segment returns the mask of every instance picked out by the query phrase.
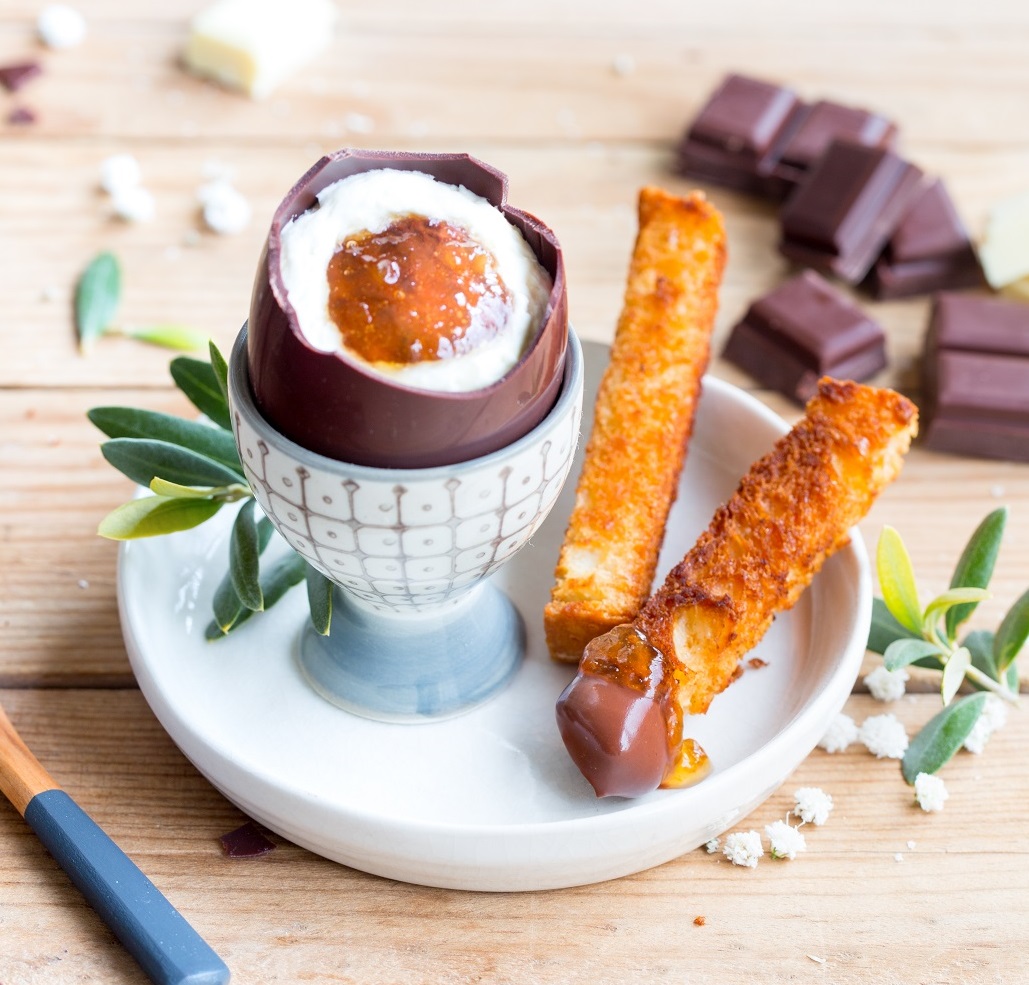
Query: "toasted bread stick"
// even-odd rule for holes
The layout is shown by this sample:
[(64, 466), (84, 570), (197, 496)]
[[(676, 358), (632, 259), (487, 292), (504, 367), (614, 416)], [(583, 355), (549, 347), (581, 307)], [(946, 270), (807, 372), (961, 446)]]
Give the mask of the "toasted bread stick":
[(639, 229), (630, 266), (623, 307), (607, 367), (596, 397), (594, 422), (576, 492), (576, 500), (556, 569), (556, 582), (543, 617), (550, 655), (559, 660), (577, 663), (588, 640), (633, 618), (651, 589), (668, 513), (674, 499), (699, 396), (701, 378), (708, 364), (718, 291), (726, 255), (725, 231), (720, 215), (697, 191), (684, 198), (647, 186), (639, 194)]
[(751, 468), (729, 501), (718, 509), (708, 529), (631, 622), (591, 642), (581, 661), (578, 674), (558, 702), (558, 720), (566, 746), (599, 795), (636, 796), (660, 786), (682, 786), (700, 777), (707, 756), (683, 732), (684, 715), (703, 713), (732, 679), (741, 658), (759, 642), (776, 614), (792, 606), (831, 554), (848, 542), (850, 529), (863, 517), (883, 488), (896, 477), (917, 426), (917, 410), (910, 401), (892, 391), (824, 378), (800, 422)]

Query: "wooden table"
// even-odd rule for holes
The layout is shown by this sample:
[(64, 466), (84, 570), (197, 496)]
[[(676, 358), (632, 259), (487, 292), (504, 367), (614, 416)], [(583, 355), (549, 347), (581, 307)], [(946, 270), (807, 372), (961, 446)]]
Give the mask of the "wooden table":
[[(344, 145), (471, 151), (510, 173), (512, 202), (546, 217), (566, 248), (572, 318), (584, 338), (609, 340), (618, 313), (639, 186), (651, 182), (684, 192), (690, 183), (670, 173), (671, 150), (684, 124), (727, 69), (788, 82), (807, 97), (825, 96), (878, 109), (899, 121), (907, 155), (946, 180), (970, 229), (979, 230), (993, 201), (1029, 189), (1029, 6), (1009, 2), (905, 4), (887, 0), (811, 5), (799, 0), (629, 4), (582, 2), (342, 4), (342, 25), (330, 51), (264, 103), (253, 103), (188, 77), (176, 65), (197, 0), (148, 5), (102, 0), (89, 4), (89, 37), (78, 49), (44, 52), (33, 39), (37, 2), (6, 0), (0, 7), (0, 64), (38, 56), (45, 73), (17, 95), (0, 94), (0, 120), (22, 104), (39, 114), (32, 125), (0, 124), (0, 262), (4, 316), (0, 320), (0, 700), (38, 757), (221, 952), (238, 981), (393, 983), (806, 982), (1003, 983), (1024, 981), (1029, 893), (1028, 713), (1015, 713), (980, 758), (963, 753), (944, 769), (951, 797), (940, 815), (917, 810), (896, 766), (856, 748), (834, 757), (817, 750), (742, 827), (759, 829), (785, 814), (799, 785), (823, 786), (837, 802), (828, 825), (809, 829), (807, 855), (746, 870), (698, 850), (651, 871), (604, 884), (544, 893), (487, 896), (397, 884), (339, 866), (283, 842), (261, 860), (233, 862), (222, 855), (217, 838), (244, 820), (174, 748), (137, 690), (122, 644), (115, 601), (116, 546), (95, 536), (97, 521), (131, 489), (103, 460), (85, 409), (106, 402), (188, 412), (168, 379), (168, 353), (128, 340), (104, 339), (87, 358), (76, 352), (69, 305), (76, 274), (99, 249), (114, 249), (124, 266), (124, 322), (180, 321), (208, 333), (226, 350), (247, 311), (251, 280), (270, 214), (281, 195), (322, 151)], [(980, 517), (1004, 502), (1012, 513), (990, 600), (975, 621), (990, 628), (1029, 582), (1029, 466), (941, 455), (915, 448), (903, 474), (862, 525), (869, 545), (887, 522), (903, 532), (927, 596), (945, 588), (959, 551)], [(141, 982), (141, 974), (10, 807), (0, 803), (0, 983)], [(731, 247), (715, 346), (752, 298), (784, 277), (773, 208), (714, 187), (707, 190), (727, 218)], [(890, 367), (880, 380), (919, 397), (918, 359), (929, 305), (925, 298), (868, 306), (888, 332)], [(158, 204), (155, 221), (133, 225), (112, 221), (97, 185), (100, 161), (120, 150), (135, 154)], [(255, 210), (250, 229), (234, 237), (200, 231), (195, 194), (213, 161), (228, 167)], [(855, 718), (891, 709), (913, 730), (935, 713), (938, 696), (917, 692), (886, 709), (859, 686), (846, 709)], [(751, 390), (754, 383), (717, 358), (711, 372)], [(776, 394), (757, 395), (791, 420), (799, 411)]]

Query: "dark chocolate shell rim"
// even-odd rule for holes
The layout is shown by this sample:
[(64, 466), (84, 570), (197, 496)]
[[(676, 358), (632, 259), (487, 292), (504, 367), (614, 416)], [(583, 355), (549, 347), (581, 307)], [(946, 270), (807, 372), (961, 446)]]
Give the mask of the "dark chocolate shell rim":
[[(274, 298), (285, 317), (289, 329), (301, 345), (320, 356), (334, 358), (359, 375), (378, 384), (418, 394), (430, 392), (438, 399), (459, 402), (471, 399), (481, 399), (497, 389), (528, 360), (546, 334), (551, 321), (562, 312), (565, 289), (564, 261), (560, 245), (552, 230), (532, 214), (507, 204), (508, 178), (505, 173), (467, 153), (431, 153), (343, 148), (323, 156), (294, 184), (275, 211), (267, 239), (266, 276)], [(287, 223), (312, 207), (320, 191), (339, 180), (370, 170), (369, 164), (385, 169), (419, 171), (449, 184), (461, 185), (490, 202), (522, 233), (537, 259), (552, 277), (552, 288), (536, 335), (519, 360), (503, 377), (486, 386), (468, 391), (428, 391), (424, 388), (410, 386), (369, 370), (359, 361), (339, 352), (325, 352), (311, 346), (301, 329), (281, 276), (281, 230)], [(541, 254), (540, 241), (545, 242), (554, 255), (551, 263)]]

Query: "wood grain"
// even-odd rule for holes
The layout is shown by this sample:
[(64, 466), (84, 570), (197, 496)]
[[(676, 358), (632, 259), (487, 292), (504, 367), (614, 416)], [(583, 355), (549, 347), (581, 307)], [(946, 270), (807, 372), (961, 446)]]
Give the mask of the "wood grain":
[[(911, 4), (874, 0), (689, 3), (655, 0), (644, 6), (593, 0), (361, 4), (340, 1), (341, 26), (328, 51), (264, 103), (254, 103), (187, 76), (177, 65), (189, 19), (207, 0), (90, 1), (86, 44), (66, 51), (44, 50), (34, 38), (35, 0), (0, 3), (0, 64), (37, 57), (45, 73), (19, 93), (0, 92), (0, 683), (0, 701), (46, 770), (87, 809), (226, 958), (238, 982), (466, 983), (557, 985), (831, 982), (835, 985), (1011, 985), (1024, 981), (1029, 891), (1025, 711), (1015, 714), (980, 757), (961, 753), (943, 772), (952, 796), (939, 816), (917, 810), (896, 766), (855, 749), (833, 757), (816, 750), (777, 794), (737, 827), (758, 829), (787, 813), (795, 786), (822, 785), (837, 801), (829, 825), (807, 831), (807, 854), (746, 872), (700, 850), (633, 878), (553, 893), (467, 894), (400, 885), (336, 865), (283, 842), (262, 860), (229, 861), (216, 840), (244, 820), (175, 749), (136, 690), (120, 636), (115, 593), (116, 546), (94, 534), (99, 520), (133, 491), (103, 460), (85, 410), (97, 404), (124, 404), (189, 414), (167, 375), (168, 352), (129, 341), (104, 338), (87, 358), (77, 354), (70, 310), (75, 278), (96, 251), (115, 250), (124, 269), (123, 324), (183, 321), (228, 347), (246, 317), (254, 270), (271, 212), (290, 184), (324, 151), (343, 145), (470, 151), (510, 173), (510, 201), (545, 218), (565, 247), (572, 321), (583, 338), (610, 341), (620, 308), (641, 185), (656, 184), (682, 195), (694, 184), (672, 172), (673, 149), (686, 122), (724, 72), (736, 70), (789, 83), (805, 98), (827, 97), (885, 112), (900, 124), (904, 154), (945, 181), (966, 224), (978, 235), (994, 202), (1029, 189), (1029, 5), (1008, 2)], [(1029, 583), (1029, 465), (938, 455), (916, 446), (902, 473), (860, 527), (870, 551), (884, 523), (898, 528), (910, 549), (924, 599), (944, 589), (965, 540), (987, 511), (1006, 503), (1011, 515), (992, 590), (972, 624), (991, 628)], [(139, 983), (142, 976), (9, 806), (0, 803), (0, 984)], [(705, 188), (726, 222), (730, 250), (712, 348), (717, 352), (749, 301), (784, 277), (775, 209), (723, 189)], [(881, 304), (848, 291), (886, 329), (890, 365), (876, 380), (920, 400), (920, 357), (930, 303), (923, 298)], [(120, 150), (136, 155), (158, 206), (153, 222), (117, 223), (97, 185), (101, 160)], [(201, 229), (196, 194), (214, 161), (228, 167), (254, 209), (251, 226), (239, 236), (220, 237)], [(937, 710), (938, 697), (919, 692), (887, 708), (857, 693), (847, 707), (855, 719), (890, 709), (913, 730)], [(715, 357), (710, 372), (748, 390), (791, 422), (801, 409)], [(6, 122), (20, 105), (39, 116), (30, 127)], [(933, 683), (923, 675), (908, 686), (922, 692)]]

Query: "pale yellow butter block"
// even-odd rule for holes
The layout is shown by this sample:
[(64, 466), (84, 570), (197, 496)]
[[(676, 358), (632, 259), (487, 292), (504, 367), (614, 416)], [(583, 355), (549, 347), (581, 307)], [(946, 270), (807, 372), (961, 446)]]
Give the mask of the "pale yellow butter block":
[(1029, 276), (1029, 193), (1000, 203), (994, 207), (990, 214), (982, 242), (978, 248), (979, 259), (988, 282), (995, 290), (1004, 287)]
[(219, 0), (193, 17), (184, 57), (185, 66), (192, 72), (243, 92), (255, 99), (265, 98), (283, 81), (308, 63), (326, 47), (331, 39), (338, 13), (335, 3), (330, 0)]
[(1006, 285), (1002, 288), (1002, 293), (1013, 300), (1029, 302), (1029, 275)]

